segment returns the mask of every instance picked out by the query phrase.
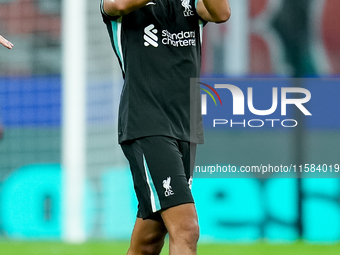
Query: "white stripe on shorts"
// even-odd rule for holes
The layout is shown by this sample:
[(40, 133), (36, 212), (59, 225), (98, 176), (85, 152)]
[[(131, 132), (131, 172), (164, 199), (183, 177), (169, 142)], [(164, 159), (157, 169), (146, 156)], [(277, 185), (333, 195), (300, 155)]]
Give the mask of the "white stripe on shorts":
[(149, 187), (150, 191), (150, 199), (151, 203), (152, 211), (155, 212), (161, 209), (159, 198), (155, 187), (150, 173), (144, 156), (143, 154), (144, 168), (146, 176), (147, 183)]

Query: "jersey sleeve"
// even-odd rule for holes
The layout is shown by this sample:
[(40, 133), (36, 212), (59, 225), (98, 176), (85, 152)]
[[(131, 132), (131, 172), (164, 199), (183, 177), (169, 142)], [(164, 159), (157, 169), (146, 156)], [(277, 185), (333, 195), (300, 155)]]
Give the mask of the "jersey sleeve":
[(203, 24), (204, 27), (208, 22), (209, 21), (206, 21), (202, 18), (200, 16), (197, 11), (197, 5), (199, 0), (191, 0), (194, 7), (194, 10), (199, 19)]
[(104, 8), (104, 0), (101, 0), (100, 3), (100, 9), (104, 23), (106, 23), (110, 21), (116, 20), (121, 16), (111, 16), (105, 13)]

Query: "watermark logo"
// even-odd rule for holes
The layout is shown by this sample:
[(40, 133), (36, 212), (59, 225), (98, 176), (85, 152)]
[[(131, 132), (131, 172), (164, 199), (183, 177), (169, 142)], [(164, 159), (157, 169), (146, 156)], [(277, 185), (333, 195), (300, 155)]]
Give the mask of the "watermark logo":
[[(201, 88), (204, 93), (201, 94), (201, 107), (203, 116), (208, 114), (207, 94), (211, 97), (216, 106), (217, 104), (214, 94), (217, 96), (222, 107), (222, 101), (220, 95), (224, 95), (224, 92), (231, 93), (232, 99), (232, 116), (244, 116), (246, 111), (246, 106), (251, 114), (258, 116), (268, 116), (280, 109), (281, 116), (287, 116), (287, 105), (293, 105), (306, 116), (312, 116), (311, 112), (306, 108), (305, 104), (311, 100), (311, 93), (308, 89), (297, 87), (281, 87), (279, 92), (278, 87), (273, 87), (272, 90), (271, 104), (270, 108), (264, 109), (257, 109), (254, 105), (254, 91), (253, 87), (247, 87), (246, 96), (238, 86), (229, 84), (215, 84), (213, 87), (205, 83), (198, 82), (202, 85), (210, 89), (213, 93), (213, 94), (207, 89)], [(213, 127), (220, 125), (230, 125), (230, 127), (237, 126), (235, 125), (246, 127), (262, 127), (267, 123), (274, 127), (277, 122), (280, 122), (282, 127), (296, 127), (298, 124), (297, 120), (293, 119), (259, 119), (242, 120), (237, 122), (232, 119), (219, 118), (213, 120)], [(267, 100), (269, 99), (260, 94), (260, 100)]]
[[(201, 100), (202, 102), (201, 107), (202, 111), (202, 115), (207, 115), (207, 98), (207, 94), (213, 99), (216, 107), (217, 105), (217, 103), (214, 96), (213, 96), (211, 92), (206, 89), (201, 87), (200, 89), (205, 92), (208, 93), (206, 94), (202, 94)], [(211, 86), (205, 83), (197, 82), (200, 84), (211, 90), (217, 97), (222, 107), (222, 104), (223, 106), (220, 96), (215, 89)]]

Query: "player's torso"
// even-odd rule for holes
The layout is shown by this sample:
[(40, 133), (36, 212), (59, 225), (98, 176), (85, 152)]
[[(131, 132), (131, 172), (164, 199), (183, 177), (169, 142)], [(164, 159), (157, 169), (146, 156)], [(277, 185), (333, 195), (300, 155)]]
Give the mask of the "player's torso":
[(151, 61), (161, 62), (172, 56), (177, 59), (189, 59), (197, 54), (200, 44), (199, 20), (195, 10), (194, 0), (154, 0), (145, 6), (122, 17), (121, 20), (122, 54), (128, 61), (137, 57), (147, 58)]
[(196, 13), (194, 0), (155, 0), (146, 6), (121, 17), (116, 21), (116, 25), (112, 23), (113, 31), (117, 33), (115, 48), (121, 58), (125, 80), (120, 105), (119, 129), (120, 141), (151, 135), (165, 135), (189, 141), (190, 97), (190, 78), (197, 78), (200, 72), (201, 32), (203, 24), (199, 24), (199, 18)]

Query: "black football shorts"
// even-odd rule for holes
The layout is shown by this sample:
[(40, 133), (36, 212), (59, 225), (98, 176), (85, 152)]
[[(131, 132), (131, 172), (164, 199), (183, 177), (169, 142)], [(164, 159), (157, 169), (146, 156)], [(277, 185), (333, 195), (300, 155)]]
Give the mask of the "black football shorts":
[(196, 144), (178, 140), (174, 138), (163, 136), (149, 136), (130, 141), (123, 142), (121, 146), (124, 153), (129, 162), (134, 184), (134, 187), (139, 204), (138, 205), (137, 217), (145, 219), (160, 219), (159, 211), (182, 204), (190, 203), (194, 202), (191, 192), (191, 187), (196, 150)]

